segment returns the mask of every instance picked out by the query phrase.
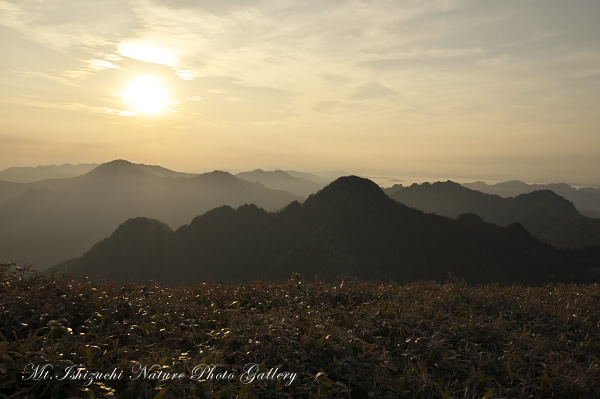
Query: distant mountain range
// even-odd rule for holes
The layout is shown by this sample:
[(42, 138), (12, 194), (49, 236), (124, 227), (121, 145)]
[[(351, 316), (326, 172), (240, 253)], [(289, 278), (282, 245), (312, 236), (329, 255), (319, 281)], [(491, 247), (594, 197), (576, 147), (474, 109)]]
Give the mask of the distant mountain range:
[(519, 181), (508, 181), (491, 185), (480, 181), (472, 183), (465, 183), (463, 186), (485, 193), (498, 195), (502, 197), (514, 197), (519, 195), (541, 190), (549, 190), (572, 202), (579, 211), (584, 215), (596, 218), (600, 218), (600, 189), (592, 187), (586, 187), (577, 189), (567, 184), (562, 183), (558, 184), (529, 184)]
[(326, 184), (318, 183), (318, 180), (311, 180), (305, 173), (305, 178), (297, 174), (296, 176), (280, 170), (270, 171), (264, 171), (260, 169), (252, 171), (239, 173), (235, 175), (240, 178), (248, 181), (260, 183), (269, 188), (282, 190), (304, 197), (306, 197), (322, 188)]
[(559, 248), (575, 248), (596, 245), (600, 245), (600, 219), (593, 219), (581, 215), (572, 203), (549, 190), (536, 191), (509, 198), (503, 198), (497, 195), (486, 194), (464, 187), (457, 183), (449, 181), (444, 182), (416, 184), (406, 187), (396, 185), (385, 190), (390, 197), (404, 204), (424, 211), (454, 218), (465, 213), (474, 213), (489, 222), (504, 226), (519, 222), (534, 236)]
[(587, 281), (589, 275), (569, 254), (537, 240), (518, 224), (505, 228), (486, 222), (472, 214), (453, 219), (416, 210), (391, 199), (374, 183), (369, 180), (351, 176), (338, 179), (307, 199), (303, 204), (293, 202), (279, 212), (269, 213), (253, 205), (244, 205), (235, 210), (228, 206), (219, 207), (194, 218), (191, 223), (174, 231), (163, 222), (147, 218), (134, 218), (125, 222), (107, 238), (95, 245), (82, 256), (55, 266), (51, 270), (57, 272), (69, 271), (76, 275), (86, 274), (93, 278), (107, 277), (112, 279), (130, 281), (146, 281), (151, 279), (167, 283), (189, 282), (199, 280), (231, 281), (253, 279), (286, 279), (295, 271), (309, 278), (333, 279), (341, 275), (369, 279), (404, 281), (427, 279), (444, 280), (449, 273), (472, 283), (485, 282), (539, 284), (551, 281)]
[(100, 164), (79, 164), (75, 165), (67, 164), (61, 165), (42, 165), (34, 167), (11, 167), (4, 170), (0, 171), (0, 181), (23, 183), (29, 183), (47, 179), (75, 177), (86, 173), (98, 166)]
[(69, 178), (45, 180), (34, 183), (18, 183), (0, 182), (0, 220), (2, 224), (0, 231), (0, 261), (13, 261), (21, 263), (33, 263), (39, 270), (79, 254), (107, 235), (125, 220), (138, 216), (157, 218), (174, 227), (181, 226), (195, 216), (221, 205), (239, 206), (249, 202), (274, 212), (295, 200), (302, 200), (302, 197), (278, 190), (269, 189), (260, 184), (242, 180), (226, 172), (217, 171), (197, 175), (176, 172), (157, 166), (135, 164), (121, 159), (103, 164), (80, 176)]
[[(302, 197), (307, 197), (333, 180), (305, 172), (276, 170), (268, 171), (257, 169), (256, 170), (239, 173), (235, 176), (247, 181), (260, 183), (268, 188), (286, 191)], [(79, 176), (89, 172), (101, 164), (80, 164), (76, 165), (65, 164), (61, 165), (43, 165), (32, 167), (10, 167), (0, 172), (0, 202), (11, 193), (7, 183), (28, 183), (37, 182), (42, 180), (67, 178)], [(186, 173), (176, 172), (157, 165), (137, 165), (143, 167), (145, 171), (157, 177), (192, 177), (200, 175), (196, 173)]]

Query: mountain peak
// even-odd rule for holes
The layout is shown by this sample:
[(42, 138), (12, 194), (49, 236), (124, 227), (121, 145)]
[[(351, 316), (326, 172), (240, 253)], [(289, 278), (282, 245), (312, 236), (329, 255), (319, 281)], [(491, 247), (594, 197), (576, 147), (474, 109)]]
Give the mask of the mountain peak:
[(119, 159), (111, 161), (102, 164), (97, 167), (96, 169), (101, 168), (120, 168), (133, 167), (136, 165), (135, 164), (129, 161), (122, 159)]
[(353, 175), (340, 177), (335, 180), (325, 187), (321, 192), (339, 190), (360, 193), (370, 192), (373, 193), (378, 193), (378, 194), (382, 192), (379, 186), (375, 183), (369, 179)]
[(305, 204), (310, 204), (323, 201), (346, 201), (350, 199), (359, 203), (370, 204), (372, 205), (393, 202), (376, 183), (368, 179), (352, 175), (348, 176), (340, 177), (321, 190), (311, 196), (306, 200)]
[(517, 196), (516, 199), (526, 199), (540, 201), (544, 201), (551, 202), (557, 204), (562, 204), (566, 206), (572, 205), (572, 203), (561, 196), (557, 194), (553, 191), (548, 189), (542, 189), (523, 194)]
[(227, 171), (215, 170), (214, 171), (201, 174), (200, 176), (215, 177), (228, 177), (226, 178), (236, 177)]
[(451, 187), (462, 187), (460, 184), (455, 182), (451, 180), (447, 180), (443, 182), (442, 181), (438, 181), (432, 184), (435, 185)]
[(111, 238), (121, 238), (132, 237), (140, 235), (146, 235), (150, 233), (168, 234), (173, 232), (171, 228), (166, 224), (158, 220), (144, 217), (135, 217), (127, 220), (120, 225), (118, 227), (112, 234)]
[(560, 210), (564, 215), (579, 216), (579, 213), (573, 203), (552, 191), (547, 189), (529, 192), (531, 193), (522, 194), (514, 198), (515, 201), (524, 202), (529, 202), (535, 204), (538, 208), (543, 206), (548, 208), (553, 214)]
[(219, 170), (213, 170), (215, 171), (200, 174), (194, 178), (200, 181), (213, 183), (217, 184), (222, 183), (230, 184), (240, 180), (235, 176), (228, 172)]
[(126, 160), (120, 159), (115, 160), (101, 164), (86, 174), (88, 176), (112, 176), (135, 175), (144, 174), (144, 172), (135, 164)]

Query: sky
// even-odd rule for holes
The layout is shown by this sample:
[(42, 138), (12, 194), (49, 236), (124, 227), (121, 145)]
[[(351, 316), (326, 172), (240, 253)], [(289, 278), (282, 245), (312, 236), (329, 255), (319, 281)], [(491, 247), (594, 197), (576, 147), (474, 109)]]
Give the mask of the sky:
[(45, 164), (104, 162), (119, 158), (186, 171), (281, 169), (453, 177), (600, 184), (600, 2), (596, 0), (394, 0), (299, 0), (171, 0), (92, 1), (80, 0), (0, 0), (0, 168)]

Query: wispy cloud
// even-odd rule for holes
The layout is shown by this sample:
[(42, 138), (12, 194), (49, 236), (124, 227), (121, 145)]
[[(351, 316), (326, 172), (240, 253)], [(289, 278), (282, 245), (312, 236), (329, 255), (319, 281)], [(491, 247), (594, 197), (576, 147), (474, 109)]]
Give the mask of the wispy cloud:
[(387, 98), (391, 96), (395, 96), (397, 93), (393, 90), (377, 82), (371, 82), (357, 88), (353, 93), (350, 98), (356, 100), (367, 100), (372, 99)]
[(27, 98), (0, 98), (0, 103), (13, 104), (30, 107), (60, 110), (67, 111), (82, 111), (123, 116), (137, 116), (137, 113), (124, 110), (115, 109), (110, 107), (102, 106), (92, 106), (80, 103), (72, 102), (67, 102), (61, 103), (44, 101), (43, 99)]
[(81, 80), (86, 78), (90, 76), (99, 71), (106, 69), (119, 69), (120, 67), (109, 61), (104, 59), (92, 59), (83, 61), (81, 66), (77, 69), (67, 70), (61, 74), (70, 82), (74, 80)]
[(63, 76), (59, 76), (46, 73), (42, 72), (32, 71), (12, 71), (15, 73), (22, 76), (33, 78), (38, 78), (62, 84), (68, 86), (78, 86), (77, 82), (74, 82), (73, 80)]

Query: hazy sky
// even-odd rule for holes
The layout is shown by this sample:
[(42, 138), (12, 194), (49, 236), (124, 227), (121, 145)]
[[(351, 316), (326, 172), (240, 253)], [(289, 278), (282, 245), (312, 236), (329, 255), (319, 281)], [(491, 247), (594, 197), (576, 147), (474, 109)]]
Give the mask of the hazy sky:
[(0, 1), (0, 167), (56, 163), (102, 162), (117, 158), (191, 171), (272, 168), (311, 170), (340, 169), (348, 171), (446, 176), (600, 183), (600, 0), (493, 0), (297, 1), (221, 0), (127, 1), (105, 0)]

